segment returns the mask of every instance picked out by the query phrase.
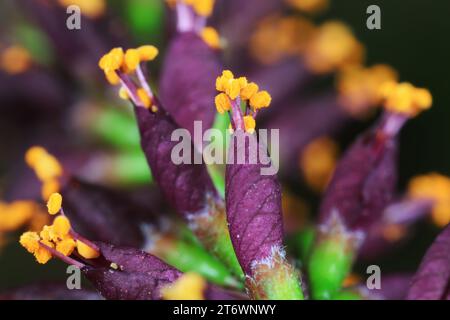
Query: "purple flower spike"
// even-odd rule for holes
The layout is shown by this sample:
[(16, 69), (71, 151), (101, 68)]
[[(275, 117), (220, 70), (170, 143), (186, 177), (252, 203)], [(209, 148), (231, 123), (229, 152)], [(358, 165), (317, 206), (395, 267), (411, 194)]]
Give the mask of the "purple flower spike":
[(214, 83), (217, 74), (222, 70), (216, 52), (205, 43), (195, 32), (179, 33), (172, 42), (168, 50), (163, 68), (160, 89), (160, 96), (162, 103), (174, 119), (180, 126), (189, 130), (192, 135), (194, 132), (194, 121), (201, 121), (203, 130), (207, 130), (212, 126), (215, 114), (211, 104), (214, 99), (215, 93)]
[[(250, 276), (254, 275), (253, 265), (263, 262), (266, 258), (271, 258), (275, 251), (282, 252), (282, 239), (283, 235), (281, 209), (281, 190), (280, 185), (275, 175), (261, 175), (261, 169), (265, 166), (261, 163), (267, 163), (268, 159), (266, 148), (258, 143), (255, 135), (248, 135), (250, 145), (257, 145), (262, 159), (256, 163), (252, 164), (249, 159), (254, 156), (247, 146), (234, 144), (234, 149), (229, 149), (235, 153), (235, 160), (240, 155), (245, 154), (245, 164), (228, 164), (226, 171), (226, 205), (231, 237), (239, 261), (245, 273)], [(234, 137), (239, 138), (239, 131)]]
[(359, 230), (366, 231), (381, 215), (385, 207), (392, 201), (395, 191), (397, 176), (396, 168), (397, 146), (397, 140), (395, 135), (387, 135), (383, 133), (384, 121), (359, 138), (347, 152), (338, 165), (321, 206), (320, 213), (320, 222), (326, 224), (335, 213), (341, 219), (345, 226), (351, 230)]
[(218, 112), (223, 113), (227, 112), (230, 116), (233, 133), (228, 151), (225, 178), (225, 193), (226, 211), (230, 234), (236, 256), (246, 276), (246, 286), (251, 296), (257, 299), (303, 299), (303, 293), (301, 287), (298, 272), (285, 260), (285, 252), (282, 246), (283, 228), (281, 206), (281, 188), (276, 176), (277, 171), (268, 155), (267, 146), (262, 131), (259, 137), (255, 131), (256, 123), (255, 119), (260, 109), (270, 107), (271, 97), (267, 91), (259, 91), (259, 87), (254, 83), (249, 83), (245, 77), (235, 78), (231, 71), (226, 70), (217, 79), (216, 84), (217, 90), (221, 92), (216, 97), (215, 101)]
[(145, 153), (155, 179), (157, 181), (167, 200), (176, 208), (178, 212), (186, 216), (191, 214), (200, 213), (206, 206), (208, 197), (215, 197), (216, 193), (205, 167), (203, 164), (183, 164), (176, 165), (171, 158), (171, 154), (174, 147), (179, 142), (171, 141), (171, 136), (174, 130), (179, 129), (167, 113), (160, 108), (155, 114), (144, 108), (136, 107), (135, 110), (140, 131), (142, 147)]
[(449, 285), (450, 283), (450, 226), (447, 226), (445, 230), (439, 235), (427, 252), (420, 266), (418, 271), (414, 277), (406, 299), (413, 300), (436, 300), (449, 299), (450, 295)]
[[(432, 101), (431, 93), (424, 89), (416, 88), (408, 83), (387, 82), (382, 89), (382, 93), (386, 110), (380, 122), (371, 130), (358, 139), (339, 163), (326, 193), (320, 209), (320, 223), (327, 225), (334, 215), (341, 220), (345, 227), (353, 231), (360, 231), (367, 232), (369, 228), (381, 218), (383, 211), (392, 200), (395, 192), (397, 177), (396, 161), (398, 145), (398, 134), (408, 119), (417, 115), (422, 111), (431, 107)], [(408, 104), (404, 103), (406, 96), (406, 100)]]

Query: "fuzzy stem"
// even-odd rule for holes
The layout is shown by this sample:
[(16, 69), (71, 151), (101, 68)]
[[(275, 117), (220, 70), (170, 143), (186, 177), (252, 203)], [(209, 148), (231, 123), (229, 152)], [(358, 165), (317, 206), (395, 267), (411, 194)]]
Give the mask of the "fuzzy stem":
[(202, 215), (195, 215), (190, 218), (190, 226), (196, 235), (209, 252), (210, 252), (226, 265), (238, 279), (243, 279), (244, 275), (241, 267), (237, 259), (231, 240), (225, 213), (225, 209), (222, 200), (218, 199), (210, 199), (208, 212)]
[(267, 261), (256, 263), (252, 268), (252, 275), (247, 277), (246, 285), (252, 298), (258, 300), (304, 300), (304, 296), (299, 272), (285, 260), (284, 254), (274, 250), (272, 253), (270, 258), (266, 259)]

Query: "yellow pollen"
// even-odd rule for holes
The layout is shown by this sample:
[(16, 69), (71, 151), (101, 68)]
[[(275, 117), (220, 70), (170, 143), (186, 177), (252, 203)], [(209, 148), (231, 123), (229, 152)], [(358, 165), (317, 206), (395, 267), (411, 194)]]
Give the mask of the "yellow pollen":
[(30, 67), (32, 62), (31, 57), (27, 50), (25, 48), (18, 46), (11, 46), (5, 50), (0, 56), (0, 68), (6, 72), (10, 74), (19, 74), (25, 72)]
[(82, 14), (89, 18), (93, 19), (97, 18), (101, 16), (105, 13), (106, 9), (106, 1), (104, 0), (58, 0), (59, 4), (62, 6), (67, 7), (71, 5), (76, 5), (81, 8), (80, 9), (81, 13)]
[(409, 196), (415, 199), (428, 199), (434, 202), (432, 212), (432, 218), (434, 223), (439, 227), (443, 227), (450, 223), (450, 178), (436, 173), (432, 173), (425, 175), (419, 176), (412, 179), (409, 184), (408, 190)]
[(243, 82), (238, 79), (231, 79), (226, 86), (226, 94), (233, 100), (237, 98), (240, 94), (241, 88), (241, 83)]
[(43, 157), (47, 155), (47, 151), (42, 147), (38, 146), (34, 146), (30, 148), (29, 148), (25, 155), (25, 160), (27, 164), (31, 167), (34, 167), (37, 163)]
[(138, 66), (140, 62), (140, 55), (138, 50), (136, 49), (128, 49), (125, 54), (124, 61), (124, 63), (128, 72), (132, 72), (135, 71)]
[(155, 46), (149, 45), (145, 45), (137, 48), (139, 55), (140, 60), (143, 61), (151, 61), (155, 59), (158, 55), (159, 51), (158, 50)]
[(21, 235), (21, 236), (19, 241), (22, 246), (30, 253), (34, 254), (39, 248), (39, 243), (40, 239), (39, 235), (35, 232), (26, 232)]
[(250, 51), (253, 57), (257, 59), (261, 63), (268, 65), (275, 63), (289, 56), (296, 56), (303, 53), (315, 31), (315, 26), (307, 19), (294, 16), (290, 16), (286, 17), (278, 15), (274, 15), (266, 18), (261, 21), (252, 35), (250, 39)]
[[(52, 257), (52, 256), (49, 250), (40, 246), (39, 248), (34, 254), (35, 257), (37, 262), (41, 264), (46, 264)], [(49, 247), (53, 247), (54, 246), (50, 243), (43, 243)]]
[(201, 32), (201, 37), (206, 44), (210, 47), (214, 49), (220, 49), (221, 47), (220, 37), (216, 29), (215, 29), (211, 27), (205, 27)]
[(83, 257), (87, 259), (94, 259), (100, 256), (100, 253), (96, 250), (84, 243), (79, 240), (76, 241), (77, 249), (78, 253)]
[(102, 58), (99, 63), (100, 68), (104, 70), (105, 72), (118, 70), (123, 65), (124, 59), (124, 52), (122, 48), (118, 47), (119, 48), (113, 48), (109, 53), (102, 57)]
[(57, 214), (60, 210), (62, 205), (62, 198), (61, 194), (57, 193), (53, 193), (49, 198), (48, 202), (47, 203), (48, 212), (52, 215), (53, 215)]
[(42, 229), (39, 235), (44, 241), (49, 242), (57, 242), (58, 240), (58, 236), (53, 225), (50, 226), (46, 225), (42, 228)]
[(145, 108), (149, 109), (152, 105), (152, 101), (151, 99), (143, 88), (139, 88), (137, 91), (137, 94), (141, 102)]
[(26, 152), (25, 159), (27, 163), (35, 172), (39, 179), (43, 182), (55, 179), (61, 176), (63, 171), (61, 166), (57, 159), (53, 156), (46, 152), (44, 148), (38, 147), (32, 147)]
[(55, 232), (58, 236), (61, 239), (68, 235), (70, 231), (71, 227), (70, 221), (67, 217), (61, 215), (57, 217), (56, 217), (53, 223), (53, 227)]
[(51, 195), (51, 194), (56, 193), (60, 190), (60, 184), (58, 180), (56, 179), (49, 179), (51, 180), (44, 181), (41, 191), (41, 194), (44, 201), (48, 201), (48, 200)]
[(345, 25), (339, 22), (328, 22), (319, 28), (312, 40), (309, 43), (306, 49), (304, 57), (306, 65), (312, 71), (316, 73), (327, 73), (350, 66), (361, 64), (364, 58), (364, 49), (362, 45), (354, 36), (349, 28)]
[(301, 155), (300, 162), (300, 166), (306, 183), (314, 190), (321, 193), (326, 187), (334, 171), (336, 165), (338, 154), (338, 148), (334, 141), (327, 137), (322, 137), (312, 141), (306, 146)]
[(105, 76), (109, 84), (110, 83), (112, 85), (118, 85), (120, 82), (120, 78), (117, 74), (116, 71), (110, 70), (112, 71), (105, 71)]
[(128, 92), (126, 88), (125, 87), (121, 87), (119, 90), (119, 97), (124, 100), (128, 100), (129, 98)]
[(57, 243), (56, 246), (56, 250), (66, 256), (70, 256), (76, 247), (76, 243), (74, 239), (70, 237), (67, 237)]
[(339, 94), (339, 100), (342, 107), (351, 115), (355, 117), (365, 117), (372, 108), (379, 105), (382, 101), (382, 97), (380, 89), (385, 83), (392, 81), (397, 81), (398, 75), (396, 71), (389, 66), (385, 65), (376, 65), (369, 68), (365, 68), (358, 66), (347, 68), (340, 73), (337, 82), (337, 87)]
[(214, 6), (214, 4), (215, 0), (194, 0), (193, 3), (193, 7), (196, 13), (201, 16), (205, 17), (209, 17), (212, 13)]
[(207, 284), (204, 278), (197, 274), (189, 272), (184, 274), (173, 283), (167, 286), (162, 288), (161, 293), (163, 299), (168, 300), (204, 300), (204, 292), (206, 288)]
[(226, 71), (223, 71), (221, 76), (219, 76), (216, 80), (216, 90), (221, 92), (225, 92), (227, 87), (228, 87), (230, 81), (234, 79), (234, 76), (232, 72), (228, 70), (224, 70)]
[(241, 90), (240, 95), (242, 100), (245, 100), (243, 101), (249, 100), (257, 93), (259, 89), (258, 85), (252, 82), (250, 83), (249, 83), (244, 87)]
[(417, 115), (422, 111), (430, 109), (433, 101), (432, 96), (428, 90), (414, 87), (411, 83), (403, 83), (389, 82), (382, 85), (380, 90), (381, 94), (384, 99), (384, 105), (385, 109), (391, 112), (403, 114), (410, 117), (413, 117)]
[(245, 131), (248, 133), (252, 134), (255, 132), (256, 122), (254, 118), (252, 116), (248, 115), (249, 116), (244, 116), (243, 121), (244, 119)]
[(16, 201), (9, 204), (0, 202), (0, 232), (10, 232), (16, 230), (24, 225), (30, 221), (33, 217), (34, 213), (38, 211), (36, 204), (30, 201)]
[(266, 108), (270, 106), (272, 98), (271, 98), (270, 94), (266, 91), (260, 91), (256, 93), (250, 98), (250, 106), (255, 110), (261, 109), (262, 108)]
[(307, 13), (317, 13), (323, 11), (327, 9), (329, 5), (329, 0), (286, 0), (288, 4), (297, 9), (303, 11)]
[(215, 98), (215, 103), (217, 111), (221, 114), (223, 114), (228, 111), (231, 110), (231, 103), (229, 98), (226, 94), (222, 93), (219, 93)]
[(48, 262), (52, 257), (51, 253), (40, 245), (39, 242), (41, 242), (50, 247), (53, 247), (53, 243), (45, 241), (41, 241), (39, 235), (35, 232), (26, 232), (21, 235), (19, 242), (28, 252), (34, 255), (38, 263), (44, 264)]

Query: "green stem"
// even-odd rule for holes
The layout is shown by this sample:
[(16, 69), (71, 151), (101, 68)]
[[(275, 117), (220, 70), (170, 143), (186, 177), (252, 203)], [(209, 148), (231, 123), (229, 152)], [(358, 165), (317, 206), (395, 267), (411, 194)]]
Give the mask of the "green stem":
[(169, 264), (184, 272), (195, 272), (203, 276), (208, 280), (219, 285), (231, 287), (239, 289), (243, 289), (243, 284), (234, 278), (227, 267), (208, 253), (202, 246), (182, 240), (177, 237), (170, 237), (165, 236), (156, 243), (154, 255), (156, 255)]
[[(207, 168), (213, 183), (222, 198), (226, 197), (225, 196), (225, 165), (224, 167), (225, 159), (225, 152), (227, 149), (227, 142), (226, 140), (221, 143), (218, 141), (213, 141), (214, 148), (217, 150), (222, 149), (224, 157), (221, 164), (211, 164), (207, 165)], [(214, 129), (220, 130), (222, 134), (222, 137), (227, 137), (228, 133), (227, 131), (229, 127), (230, 123), (229, 118), (225, 115), (217, 114), (214, 123), (212, 127)]]
[(242, 269), (238, 261), (231, 241), (223, 202), (218, 200), (210, 199), (208, 214), (204, 214), (193, 217), (190, 222), (190, 226), (193, 231), (200, 241), (206, 248), (210, 252), (227, 266), (235, 276), (237, 276), (239, 280), (244, 280), (244, 275)]
[(283, 255), (275, 252), (270, 259), (271, 259), (271, 263), (261, 263), (254, 266), (253, 267), (251, 276), (247, 277), (246, 286), (253, 299), (260, 300), (304, 300), (304, 295), (302, 290), (300, 273), (292, 266), (287, 262)]
[(331, 299), (341, 288), (344, 280), (351, 270), (354, 258), (356, 254), (359, 243), (358, 237), (356, 234), (348, 232), (339, 221), (333, 221), (330, 226), (320, 233), (311, 253), (308, 263), (308, 268), (312, 297), (315, 299)]

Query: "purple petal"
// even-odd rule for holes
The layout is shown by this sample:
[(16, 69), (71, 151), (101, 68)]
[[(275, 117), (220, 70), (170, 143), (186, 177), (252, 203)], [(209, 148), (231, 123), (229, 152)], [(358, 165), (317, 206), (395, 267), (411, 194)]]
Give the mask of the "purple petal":
[[(61, 192), (63, 196), (64, 200), (63, 206), (65, 213), (71, 221), (74, 229), (85, 237), (97, 241), (102, 241), (118, 245), (137, 247), (141, 247), (143, 243), (144, 239), (139, 226), (139, 222), (136, 218), (139, 214), (144, 215), (144, 209), (134, 204), (121, 194), (103, 187), (97, 186), (72, 178), (63, 188)], [(145, 212), (149, 217), (151, 212)]]
[(446, 299), (449, 293), (450, 275), (450, 226), (447, 226), (445, 230), (440, 234), (428, 250), (420, 266), (418, 271), (414, 277), (406, 299), (413, 300), (435, 300)]
[(216, 191), (213, 186), (205, 166), (202, 164), (184, 164), (184, 163), (177, 165), (172, 161), (171, 156), (172, 150), (179, 142), (175, 141), (171, 141), (172, 132), (178, 128), (169, 115), (159, 108), (159, 112), (153, 113), (146, 109), (137, 107), (136, 106), (135, 110), (141, 135), (141, 144), (153, 174), (168, 202), (180, 213), (185, 215), (196, 213), (205, 208), (206, 202), (209, 196), (216, 196)]
[(216, 94), (215, 85), (215, 80), (222, 70), (218, 57), (216, 52), (206, 45), (204, 41), (197, 35), (193, 33), (182, 33), (177, 35), (171, 44), (166, 55), (163, 67), (160, 85), (160, 97), (162, 102), (166, 109), (171, 115), (177, 124), (184, 128), (188, 129), (193, 135), (194, 131), (194, 121), (201, 121), (202, 125), (203, 131), (208, 129), (212, 126), (215, 115), (215, 109), (212, 103)]
[(367, 231), (373, 223), (380, 219), (384, 209), (393, 199), (395, 191), (397, 176), (396, 168), (397, 148), (397, 138), (381, 136), (380, 130), (376, 126), (375, 130), (371, 130), (359, 138), (350, 148), (339, 163), (326, 193), (320, 209), (320, 222), (324, 223), (328, 221), (334, 212), (337, 212), (348, 229)]
[(260, 148), (259, 154), (264, 156), (258, 162), (253, 164), (249, 160), (256, 154), (247, 147), (237, 143), (230, 145), (230, 153), (234, 151), (236, 160), (238, 155), (245, 155), (245, 164), (238, 164), (235, 160), (233, 164), (228, 164), (226, 170), (226, 208), (231, 238), (239, 261), (246, 275), (252, 275), (252, 263), (267, 258), (271, 253), (271, 249), (282, 247), (282, 234), (283, 236), (281, 209), (281, 187), (275, 175), (261, 175), (261, 168), (266, 167), (262, 163), (268, 160), (266, 148), (256, 141), (256, 135), (250, 135), (249, 139)]

